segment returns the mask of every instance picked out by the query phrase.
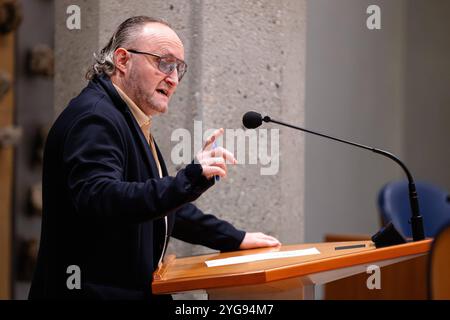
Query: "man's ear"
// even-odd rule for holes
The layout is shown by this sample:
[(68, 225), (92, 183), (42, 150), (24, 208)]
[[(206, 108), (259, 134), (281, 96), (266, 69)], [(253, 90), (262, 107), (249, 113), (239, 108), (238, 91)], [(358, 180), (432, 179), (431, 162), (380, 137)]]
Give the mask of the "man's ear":
[(114, 60), (116, 68), (117, 69), (122, 72), (126, 72), (129, 63), (130, 55), (124, 48), (119, 48), (115, 50), (114, 55)]

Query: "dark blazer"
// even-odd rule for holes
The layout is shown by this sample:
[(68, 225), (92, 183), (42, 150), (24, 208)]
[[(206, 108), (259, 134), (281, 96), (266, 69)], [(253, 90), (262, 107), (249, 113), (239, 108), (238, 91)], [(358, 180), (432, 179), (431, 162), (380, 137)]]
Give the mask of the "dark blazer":
[[(169, 234), (181, 240), (223, 251), (237, 250), (246, 233), (236, 229), (229, 223), (202, 212), (191, 203), (214, 184), (214, 179), (207, 180), (203, 175), (200, 164), (189, 164), (174, 177), (169, 176), (159, 149), (157, 151), (164, 177), (160, 179), (152, 152), (128, 106), (120, 97), (108, 77), (102, 76), (91, 81), (78, 97), (74, 98), (58, 118), (49, 133), (45, 148), (43, 174), (43, 210), (42, 231), (37, 264), (29, 296), (30, 299), (56, 298), (131, 299), (154, 299), (151, 293), (152, 274), (156, 267), (163, 248), (164, 238), (164, 216), (168, 217)], [(67, 273), (67, 268), (72, 265), (80, 266), (81, 274), (81, 289), (68, 290), (66, 283), (71, 273)]]

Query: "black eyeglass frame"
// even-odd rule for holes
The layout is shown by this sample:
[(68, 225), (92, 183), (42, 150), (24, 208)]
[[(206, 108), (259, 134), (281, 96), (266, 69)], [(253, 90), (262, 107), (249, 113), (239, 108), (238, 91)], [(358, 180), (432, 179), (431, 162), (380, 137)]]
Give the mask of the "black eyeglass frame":
[[(158, 68), (159, 70), (167, 75), (168, 75), (172, 72), (168, 73), (162, 70), (160, 66), (161, 64), (162, 59), (166, 58), (175, 59), (176, 63), (176, 67), (178, 76), (178, 81), (182, 81), (181, 80), (187, 71), (187, 65), (184, 61), (177, 58), (171, 55), (161, 55), (153, 53), (145, 52), (133, 49), (126, 49), (128, 52), (136, 54), (140, 54), (152, 56), (158, 58)], [(179, 66), (184, 66), (184, 70), (180, 71)]]

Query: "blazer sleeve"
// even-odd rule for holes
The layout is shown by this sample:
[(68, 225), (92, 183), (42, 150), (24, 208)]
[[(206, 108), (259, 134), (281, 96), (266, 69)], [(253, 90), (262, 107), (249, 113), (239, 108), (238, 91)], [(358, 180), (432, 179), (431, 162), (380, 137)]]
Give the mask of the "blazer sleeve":
[(180, 240), (195, 244), (206, 246), (212, 249), (223, 251), (231, 251), (239, 249), (239, 247), (245, 235), (245, 231), (238, 230), (233, 225), (226, 221), (219, 219), (211, 214), (205, 214), (194, 205), (189, 203), (176, 212), (174, 227), (172, 231), (172, 236)]
[(168, 176), (161, 179), (149, 179), (143, 182), (125, 181), (125, 171), (127, 167), (126, 146), (131, 141), (125, 141), (124, 135), (113, 121), (102, 115), (91, 112), (77, 119), (66, 135), (64, 143), (63, 155), (64, 171), (70, 196), (77, 214), (83, 215), (87, 218), (104, 218), (127, 222), (136, 223), (165, 216), (184, 205), (196, 199), (213, 184), (202, 175), (202, 167), (198, 164), (191, 164), (179, 171), (175, 177)]

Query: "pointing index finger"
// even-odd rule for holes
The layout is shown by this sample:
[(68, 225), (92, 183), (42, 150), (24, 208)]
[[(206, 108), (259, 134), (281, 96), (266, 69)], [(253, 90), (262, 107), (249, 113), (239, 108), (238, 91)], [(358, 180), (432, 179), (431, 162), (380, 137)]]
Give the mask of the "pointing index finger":
[(221, 129), (216, 130), (206, 141), (203, 147), (203, 150), (210, 150), (211, 147), (214, 142), (215, 141), (224, 133), (224, 129), (223, 128), (219, 128)]

